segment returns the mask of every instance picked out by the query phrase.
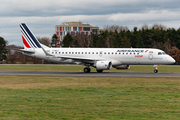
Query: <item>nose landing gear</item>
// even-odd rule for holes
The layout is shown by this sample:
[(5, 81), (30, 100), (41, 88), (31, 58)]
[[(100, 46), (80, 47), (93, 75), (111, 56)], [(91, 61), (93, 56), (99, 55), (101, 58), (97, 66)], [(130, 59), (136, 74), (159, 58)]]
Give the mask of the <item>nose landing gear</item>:
[(158, 65), (154, 65), (154, 73), (158, 73)]

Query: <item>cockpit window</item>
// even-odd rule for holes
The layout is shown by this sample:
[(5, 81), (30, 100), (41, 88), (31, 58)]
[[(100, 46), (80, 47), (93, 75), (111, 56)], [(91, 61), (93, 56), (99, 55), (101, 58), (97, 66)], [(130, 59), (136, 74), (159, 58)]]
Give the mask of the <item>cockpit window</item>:
[(166, 55), (166, 53), (164, 52), (158, 52), (158, 55)]
[(160, 52), (158, 52), (158, 55), (162, 55), (162, 53)]
[(168, 55), (164, 52), (162, 52), (163, 55)]

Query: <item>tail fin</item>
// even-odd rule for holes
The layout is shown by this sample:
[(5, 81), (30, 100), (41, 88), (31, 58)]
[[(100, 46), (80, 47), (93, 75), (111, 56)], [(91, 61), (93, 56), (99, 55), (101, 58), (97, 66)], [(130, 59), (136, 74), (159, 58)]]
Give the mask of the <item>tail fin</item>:
[(28, 27), (25, 23), (21, 23), (20, 26), (22, 37), (23, 43), (25, 48), (41, 48), (41, 45), (37, 39)]

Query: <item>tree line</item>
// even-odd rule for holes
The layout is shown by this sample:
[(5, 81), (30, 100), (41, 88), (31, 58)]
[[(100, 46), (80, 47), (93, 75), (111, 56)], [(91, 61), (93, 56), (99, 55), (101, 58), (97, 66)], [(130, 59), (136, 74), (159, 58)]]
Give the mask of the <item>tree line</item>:
[[(151, 27), (146, 26), (148, 25), (143, 25), (142, 28), (138, 29), (137, 27), (134, 27), (133, 30), (130, 30), (126, 27), (112, 25), (114, 26), (105, 26), (100, 34), (95, 34), (87, 35), (77, 34), (73, 36), (69, 34), (66, 35), (63, 41), (63, 46), (61, 47), (81, 47), (102, 48), (151, 48), (155, 48), (160, 49), (164, 51), (168, 54), (172, 56), (178, 62), (180, 62), (180, 28), (178, 29), (171, 28), (167, 28), (163, 25), (156, 24)], [(45, 37), (42, 38), (38, 37), (38, 39), (41, 43), (46, 45), (50, 47), (55, 47), (51, 45), (53, 45), (58, 41), (58, 37), (54, 33), (51, 40), (49, 38)], [(0, 56), (0, 61), (5, 60), (6, 58), (7, 50), (4, 50), (8, 42), (3, 39), (5, 38), (0, 37), (1, 46), (0, 47), (1, 51)]]
[(119, 26), (106, 26), (103, 28), (103, 32), (99, 34), (83, 35), (79, 34), (74, 36), (72, 36), (68, 34), (66, 35), (63, 41), (63, 46), (66, 47), (82, 47), (103, 48), (151, 48), (155, 48), (160, 49), (164, 51), (168, 54), (173, 56), (176, 60), (178, 62), (180, 62), (180, 27), (179, 29), (169, 28), (168, 29), (163, 25), (155, 24), (150, 28), (146, 25), (144, 25), (140, 30), (136, 27), (133, 28), (133, 30), (129, 30), (127, 27)]

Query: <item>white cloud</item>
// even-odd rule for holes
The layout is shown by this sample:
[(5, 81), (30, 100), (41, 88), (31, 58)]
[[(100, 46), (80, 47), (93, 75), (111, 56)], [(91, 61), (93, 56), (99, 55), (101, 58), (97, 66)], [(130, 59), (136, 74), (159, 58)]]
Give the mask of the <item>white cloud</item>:
[(141, 0), (93, 0), (89, 1), (81, 0), (24, 0), (1, 0), (0, 3), (1, 7), (0, 8), (0, 36), (4, 37), (5, 39), (9, 41), (9, 44), (16, 44), (20, 45), (23, 43), (20, 43), (21, 39), (19, 25), (19, 23), (24, 22), (28, 24), (28, 25), (34, 33), (36, 35), (40, 37), (51, 37), (55, 32), (55, 26), (64, 23), (62, 22), (75, 21), (81, 21), (81, 22), (99, 26), (101, 28), (106, 25), (113, 25), (128, 26), (129, 29), (133, 29), (135, 26), (139, 28), (144, 24), (153, 25), (151, 24), (157, 23), (162, 24), (168, 27), (179, 28), (180, 24), (180, 10), (179, 6), (180, 2), (179, 0), (145, 0), (147, 1)]
[[(116, 13), (133, 13), (140, 12), (148, 10), (157, 9), (175, 9), (180, 7), (175, 5), (179, 3), (175, 0), (172, 1), (168, 0), (157, 0), (159, 1), (151, 0), (146, 0), (148, 1), (140, 0), (91, 0), (89, 1), (79, 0), (32, 0), (1, 0), (0, 3), (1, 4), (0, 11), (0, 16), (49, 16), (70, 15), (102, 15)], [(175, 7), (174, 8), (170, 6), (175, 6)]]
[(163, 20), (167, 21), (168, 20), (172, 21), (170, 20), (175, 20), (176, 18), (176, 20), (180, 19), (180, 14), (179, 12), (175, 12), (164, 10), (156, 11), (158, 10), (154, 10), (150, 11), (146, 13), (131, 13), (127, 14), (121, 13), (114, 14), (109, 17), (108, 20), (117, 21), (160, 21), (158, 20), (165, 21)]

